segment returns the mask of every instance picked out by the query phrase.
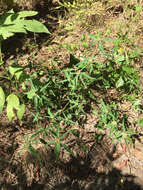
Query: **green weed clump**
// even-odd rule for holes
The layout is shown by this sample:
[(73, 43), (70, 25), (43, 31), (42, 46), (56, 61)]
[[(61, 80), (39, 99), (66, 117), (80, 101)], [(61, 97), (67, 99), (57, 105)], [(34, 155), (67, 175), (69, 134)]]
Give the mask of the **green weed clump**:
[[(37, 123), (45, 118), (49, 123), (47, 128), (40, 126), (37, 132), (30, 137), (30, 147), (32, 147), (34, 142), (38, 140), (46, 146), (52, 146), (58, 158), (61, 149), (64, 149), (74, 156), (74, 154), (64, 141), (69, 134), (77, 135), (78, 139), (79, 138), (78, 134), (79, 132), (77, 128), (75, 132), (74, 126), (79, 126), (79, 130), (84, 123), (84, 116), (89, 112), (91, 113), (93, 109), (92, 104), (93, 104), (102, 108), (97, 111), (98, 113), (99, 121), (95, 127), (105, 130), (108, 128), (111, 139), (121, 140), (124, 139), (127, 143), (131, 142), (132, 136), (136, 133), (129, 128), (128, 115), (119, 111), (118, 108), (118, 102), (108, 102), (105, 96), (97, 97), (94, 92), (107, 94), (109, 89), (114, 89), (122, 95), (119, 99), (119, 103), (126, 95), (128, 97), (132, 94), (137, 94), (140, 90), (139, 85), (140, 79), (138, 74), (138, 70), (134, 67), (134, 52), (120, 52), (116, 45), (110, 52), (104, 46), (104, 42), (106, 41), (110, 42), (110, 39), (98, 38), (98, 36), (91, 36), (93, 42), (87, 47), (88, 51), (91, 51), (95, 44), (98, 44), (99, 53), (106, 59), (102, 62), (95, 60), (99, 55), (98, 53), (91, 57), (83, 57), (82, 61), (71, 54), (69, 63), (67, 67), (61, 69), (53, 65), (53, 69), (34, 66), (38, 69), (35, 71), (23, 81), (24, 93), (22, 94), (23, 98), (29, 102), (29, 104), (33, 103), (36, 114), (33, 114), (34, 118), (33, 121)], [(52, 140), (47, 140), (47, 136), (51, 139)], [(44, 77), (44, 81), (40, 79)]]
[[(118, 38), (113, 39), (103, 38), (98, 34), (89, 36), (90, 40), (88, 41), (83, 34), (81, 41), (83, 47), (86, 51), (82, 58), (78, 58), (73, 52), (80, 49), (80, 47), (72, 44), (64, 46), (66, 47), (70, 53), (70, 59), (68, 65), (62, 69), (53, 64), (52, 68), (36, 65), (29, 61), (24, 65), (18, 65), (16, 62), (7, 66), (3, 63), (2, 54), (0, 54), (1, 61), (1, 65), (3, 68), (2, 80), (6, 81), (0, 89), (0, 112), (2, 113), (7, 100), (7, 115), (10, 121), (16, 116), (20, 121), (24, 114), (26, 105), (30, 109), (32, 109), (33, 123), (39, 124), (40, 121), (45, 120), (48, 122), (48, 126), (44, 127), (40, 125), (37, 131), (29, 138), (27, 148), (37, 156), (34, 146), (35, 143), (42, 143), (46, 146), (53, 146), (57, 159), (62, 148), (64, 149), (74, 156), (74, 154), (71, 149), (67, 146), (65, 139), (71, 134), (75, 136), (79, 139), (79, 132), (78, 128), (74, 129), (74, 126), (78, 126), (79, 130), (84, 124), (85, 118), (87, 114), (93, 111), (93, 105), (97, 106), (98, 122), (94, 127), (109, 131), (109, 136), (113, 139), (121, 140), (124, 139), (128, 143), (132, 141), (132, 136), (136, 133), (130, 130), (128, 119), (128, 115), (119, 111), (118, 108), (118, 104), (125, 96), (127, 100), (131, 94), (137, 95), (140, 90), (139, 82), (140, 83), (139, 71), (135, 66), (135, 59), (140, 58), (140, 54), (136, 51), (138, 49), (128, 50), (122, 48), (122, 44), (128, 40), (126, 35), (118, 35)], [(44, 25), (35, 20), (25, 20), (25, 17), (37, 15), (37, 12), (33, 11), (22, 11), (18, 13), (15, 13), (11, 10), (0, 17), (1, 21), (0, 40), (0, 45), (6, 39), (18, 33), (26, 33), (26, 31), (37, 32), (44, 32), (49, 34), (49, 32)], [(108, 90), (112, 90), (115, 89), (121, 96), (117, 102), (107, 100)], [(76, 6), (81, 6), (85, 2), (74, 1), (71, 7), (73, 9), (74, 2), (77, 3)], [(105, 46), (106, 43), (110, 43), (115, 44), (111, 50)], [(96, 92), (103, 95), (101, 97), (96, 96)], [(142, 125), (142, 120), (140, 120), (138, 124)], [(87, 3), (90, 7), (91, 0)], [(92, 51), (92, 56), (87, 55)], [(93, 49), (97, 49), (98, 50), (94, 53)]]

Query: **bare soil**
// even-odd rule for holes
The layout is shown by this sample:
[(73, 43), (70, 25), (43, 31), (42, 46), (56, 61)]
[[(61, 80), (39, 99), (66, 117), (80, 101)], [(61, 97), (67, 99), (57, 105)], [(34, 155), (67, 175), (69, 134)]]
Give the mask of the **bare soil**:
[[(23, 149), (24, 140), (20, 137), (24, 134), (30, 134), (32, 130), (26, 129), (25, 125), (21, 126), (8, 125), (6, 126), (1, 126), (0, 133), (0, 152), (1, 156), (0, 161), (0, 183), (1, 189), (6, 190), (16, 189), (19, 190), (35, 189), (40, 190), (55, 190), (53, 189), (62, 190), (75, 189), (79, 190), (83, 189), (87, 190), (104, 189), (143, 189), (143, 178), (142, 174), (143, 158), (143, 147), (141, 142), (135, 141), (135, 147), (128, 148), (122, 143), (116, 145), (112, 143), (111, 139), (105, 135), (100, 143), (95, 143), (88, 133), (88, 150), (85, 154), (81, 149), (81, 141), (79, 147), (77, 142), (73, 143), (74, 144), (74, 148), (77, 153), (77, 158), (73, 158), (69, 156), (66, 152), (61, 152), (60, 159), (56, 162), (54, 152), (49, 148), (43, 148), (41, 145), (37, 146), (37, 150), (42, 160), (41, 164), (37, 160), (27, 149)], [(21, 132), (20, 128), (24, 129)]]

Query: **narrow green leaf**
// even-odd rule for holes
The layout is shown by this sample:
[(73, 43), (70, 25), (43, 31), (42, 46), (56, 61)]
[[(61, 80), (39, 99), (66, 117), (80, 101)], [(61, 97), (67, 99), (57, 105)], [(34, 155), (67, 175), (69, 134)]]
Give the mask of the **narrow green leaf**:
[(67, 134), (71, 133), (69, 132), (74, 132), (72, 131), (74, 130), (70, 129), (64, 133), (60, 138), (60, 140), (63, 140)]
[(56, 143), (56, 140), (53, 140), (51, 141), (45, 144), (48, 146)]
[(90, 81), (95, 81), (96, 79), (87, 74), (88, 73), (83, 72), (82, 75), (83, 76), (86, 78), (92, 80)]
[(106, 53), (102, 43), (100, 42), (99, 41), (98, 47), (101, 52), (105, 57), (106, 55)]
[(34, 16), (38, 14), (38, 12), (36, 11), (21, 11), (16, 14), (18, 14), (20, 18), (26, 18), (24, 17)]
[(74, 153), (64, 144), (62, 144), (62, 147), (74, 157), (75, 157)]
[(60, 143), (56, 143), (54, 150), (55, 154), (56, 154), (56, 158), (58, 158), (60, 151)]
[(0, 113), (2, 113), (5, 101), (5, 95), (3, 90), (0, 86)]
[(43, 130), (43, 129), (38, 130), (40, 131), (36, 131), (33, 135), (32, 134), (30, 138), (33, 139), (33, 138), (39, 136), (37, 135), (42, 134)]

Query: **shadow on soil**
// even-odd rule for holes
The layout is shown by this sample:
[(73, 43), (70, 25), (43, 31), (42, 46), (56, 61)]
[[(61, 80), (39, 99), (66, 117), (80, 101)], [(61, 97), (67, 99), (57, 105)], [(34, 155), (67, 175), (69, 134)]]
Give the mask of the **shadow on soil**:
[[(114, 190), (141, 190), (142, 188), (141, 186), (137, 185), (134, 181), (135, 177), (130, 175), (122, 175), (120, 171), (114, 168), (110, 168), (108, 172), (99, 172), (98, 173), (97, 168), (91, 168), (90, 163), (91, 165), (90, 161), (86, 163), (86, 159), (82, 158), (78, 157), (80, 158), (71, 158), (71, 160), (70, 161), (66, 163), (62, 161), (54, 162), (55, 163), (54, 168), (59, 170), (62, 175), (59, 175), (59, 172), (55, 175), (45, 178), (44, 183), (39, 182), (35, 182), (34, 178), (31, 186), (26, 185), (27, 181), (27, 177), (26, 176), (25, 171), (23, 171), (22, 167), (15, 165), (11, 166), (13, 169), (19, 167), (19, 176), (17, 176), (18, 181), (17, 185), (13, 185), (9, 183), (4, 183), (1, 189), (4, 190), (109, 190), (107, 189)], [(52, 183), (52, 181), (53, 177), (54, 179)], [(33, 162), (32, 159), (31, 162)]]

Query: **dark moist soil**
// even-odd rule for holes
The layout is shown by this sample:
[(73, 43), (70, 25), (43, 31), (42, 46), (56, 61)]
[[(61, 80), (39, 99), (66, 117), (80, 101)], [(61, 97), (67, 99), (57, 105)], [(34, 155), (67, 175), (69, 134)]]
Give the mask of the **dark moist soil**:
[[(77, 153), (77, 155), (75, 159), (66, 152), (63, 149), (60, 154), (59, 160), (56, 159), (52, 148), (44, 147), (40, 144), (38, 144), (34, 147), (40, 156), (41, 160), (40, 162), (28, 151), (27, 146), (28, 138), (35, 130), (35, 126), (31, 126), (31, 117), (27, 114), (24, 121), (20, 123), (20, 122), (16, 120), (9, 124), (5, 115), (1, 115), (0, 130), (0, 189), (5, 190), (105, 190), (109, 189), (114, 190), (135, 190), (143, 189), (143, 140), (142, 136), (135, 141), (135, 147), (126, 147), (124, 143), (113, 144), (110, 138), (105, 134), (100, 142), (96, 142), (93, 138), (94, 128), (92, 132), (92, 129), (95, 121), (96, 124), (96, 118), (90, 115), (86, 124), (81, 130), (83, 137), (80, 142), (76, 140), (76, 138), (71, 136), (68, 140), (73, 151)], [(41, 47), (46, 43), (51, 43), (52, 39), (49, 39), (56, 35), (56, 29), (58, 25), (57, 21), (48, 16), (56, 17), (60, 14), (63, 15), (63, 11), (59, 9), (59, 12), (51, 11), (57, 5), (51, 1), (46, 2), (42, 1), (34, 5), (35, 9), (39, 11), (39, 18), (43, 20), (53, 34), (49, 37), (42, 35), (35, 36), (38, 42), (38, 47), (42, 52)], [(15, 38), (8, 40), (4, 46), (5, 58), (7, 61), (12, 54), (14, 58), (19, 53), (28, 55), (28, 49), (23, 48), (23, 44), (26, 42), (21, 42), (21, 36), (20, 34), (19, 39)], [(49, 52), (45, 55), (41, 53), (43, 59), (48, 59)], [(11, 41), (14, 40), (16, 48), (10, 47)], [(7, 55), (6, 52), (7, 47), (12, 48)], [(67, 63), (69, 58), (64, 56), (63, 58)], [(86, 145), (86, 151), (83, 151), (82, 145)], [(16, 9), (19, 9), (18, 4)], [(32, 39), (30, 34), (29, 39)]]

